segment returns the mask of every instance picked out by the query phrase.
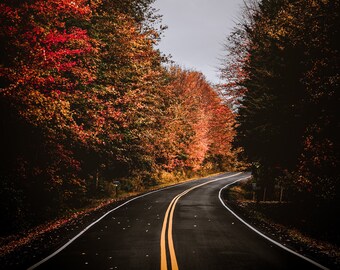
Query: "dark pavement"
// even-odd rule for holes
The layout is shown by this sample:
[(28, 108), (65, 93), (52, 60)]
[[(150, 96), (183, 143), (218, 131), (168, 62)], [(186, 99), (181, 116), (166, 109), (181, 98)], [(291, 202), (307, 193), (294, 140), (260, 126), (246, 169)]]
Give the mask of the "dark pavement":
[[(210, 269), (320, 269), (312, 264), (278, 247), (254, 232), (242, 223), (223, 206), (218, 197), (219, 190), (226, 185), (238, 179), (250, 176), (246, 173), (239, 174), (230, 173), (206, 178), (162, 190), (134, 200), (106, 216), (64, 249), (48, 260), (40, 265), (36, 269), (129, 269), (160, 269), (161, 260), (160, 249), (160, 241), (163, 222), (165, 215), (170, 203), (176, 195), (194, 186), (216, 179), (225, 178), (191, 190), (178, 200), (173, 217), (173, 241), (179, 269), (183, 270)], [(176, 269), (171, 267), (167, 239), (167, 269)]]

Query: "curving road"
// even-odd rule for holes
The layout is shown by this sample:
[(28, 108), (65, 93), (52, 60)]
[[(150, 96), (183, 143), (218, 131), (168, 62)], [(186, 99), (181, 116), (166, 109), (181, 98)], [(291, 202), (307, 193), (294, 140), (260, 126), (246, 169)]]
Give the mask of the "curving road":
[(231, 213), (222, 204), (219, 198), (220, 189), (233, 182), (249, 177), (248, 173), (229, 173), (201, 179), (147, 194), (133, 199), (109, 213), (56, 252), (28, 269), (139, 269), (180, 270), (210, 269), (214, 270), (221, 269), (318, 269), (322, 267), (282, 248), (255, 232)]

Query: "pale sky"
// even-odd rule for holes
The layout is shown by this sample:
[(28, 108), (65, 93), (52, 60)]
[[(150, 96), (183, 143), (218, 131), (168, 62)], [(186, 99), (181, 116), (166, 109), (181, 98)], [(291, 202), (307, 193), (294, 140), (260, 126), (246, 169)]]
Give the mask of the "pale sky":
[(156, 0), (153, 6), (159, 10), (159, 14), (163, 15), (162, 24), (168, 26), (159, 45), (159, 49), (166, 55), (171, 54), (174, 62), (182, 67), (193, 69), (202, 72), (210, 82), (215, 83), (219, 82), (217, 69), (220, 65), (220, 59), (223, 54), (223, 45), (228, 35), (235, 25), (241, 12), (243, 0)]

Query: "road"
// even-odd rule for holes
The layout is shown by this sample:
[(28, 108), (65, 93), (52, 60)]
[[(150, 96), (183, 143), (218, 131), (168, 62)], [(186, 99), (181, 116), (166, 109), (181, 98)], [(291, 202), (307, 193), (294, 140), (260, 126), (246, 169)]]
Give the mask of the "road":
[(225, 185), (250, 176), (246, 173), (229, 173), (189, 182), (149, 194), (130, 201), (108, 214), (55, 253), (29, 269), (145, 269), (174, 270), (211, 269), (321, 269), (314, 264), (285, 250), (256, 233), (223, 206), (219, 198), (219, 192)]

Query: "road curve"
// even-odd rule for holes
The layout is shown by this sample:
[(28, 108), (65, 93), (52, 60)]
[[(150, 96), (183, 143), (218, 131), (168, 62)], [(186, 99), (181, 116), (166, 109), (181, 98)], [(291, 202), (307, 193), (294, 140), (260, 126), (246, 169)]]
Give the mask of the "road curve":
[(29, 268), (34, 269), (140, 269), (180, 270), (211, 269), (310, 269), (321, 269), (318, 266), (281, 248), (274, 243), (269, 241), (251, 229), (223, 206), (218, 196), (221, 188), (233, 182), (249, 177), (248, 173), (228, 173), (221, 175), (204, 178), (141, 196), (129, 201), (106, 215), (50, 256)]

